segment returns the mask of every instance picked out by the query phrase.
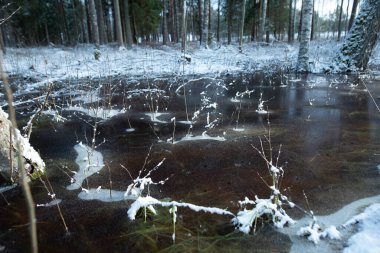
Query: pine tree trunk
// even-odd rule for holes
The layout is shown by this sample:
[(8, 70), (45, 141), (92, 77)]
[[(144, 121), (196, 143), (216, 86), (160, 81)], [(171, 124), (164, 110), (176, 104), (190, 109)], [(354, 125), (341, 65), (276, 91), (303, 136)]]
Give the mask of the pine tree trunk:
[(333, 67), (334, 71), (344, 72), (353, 71), (361, 71), (367, 69), (369, 60), (378, 39), (380, 31), (380, 1), (376, 0), (364, 0), (358, 15), (355, 19), (354, 23), (341, 48), (340, 51), (335, 60), (337, 66)]
[(293, 0), (290, 0), (289, 3), (289, 16), (288, 33), (288, 43), (293, 43), (294, 41), (294, 27), (293, 4), (294, 3)]
[(169, 0), (169, 13), (170, 17), (171, 31), (171, 41), (176, 43), (177, 42), (178, 42), (177, 25), (176, 20), (175, 1), (173, 0)]
[(311, 30), (312, 16), (313, 4), (313, 0), (303, 0), (302, 3), (303, 3), (302, 14), (302, 27), (300, 39), (300, 45), (297, 64), (297, 71), (300, 72), (308, 72), (310, 71), (309, 62), (309, 47)]
[(91, 41), (97, 45), (101, 44), (100, 43), (100, 39), (99, 34), (97, 17), (95, 4), (94, 1), (95, 0), (88, 0), (89, 10), (89, 15), (91, 26)]
[(233, 15), (232, 4), (232, 0), (227, 0), (227, 35), (228, 45), (230, 45), (232, 41), (232, 25), (233, 19), (232, 21)]
[(348, 26), (348, 30), (350, 30), (351, 29), (355, 19), (358, 5), (360, 0), (354, 0), (353, 3), (352, 9), (350, 17)]
[(96, 7), (97, 13), (98, 26), (99, 32), (99, 36), (100, 42), (101, 44), (105, 44), (107, 43), (107, 39), (106, 28), (104, 18), (104, 12), (102, 2), (102, 0), (95, 0)]
[(186, 39), (187, 35), (186, 16), (186, 0), (182, 0), (183, 5), (182, 8), (182, 38), (181, 45), (183, 54), (184, 53), (186, 52)]
[(311, 31), (310, 40), (314, 40), (315, 26), (315, 21), (316, 17), (315, 19), (316, 14), (315, 9), (315, 0), (313, 0), (313, 3), (312, 18)]
[(81, 12), (82, 18), (81, 22), (82, 30), (83, 42), (88, 43), (89, 43), (88, 23), (87, 20), (87, 13), (85, 4), (81, 4)]
[(123, 47), (124, 46), (123, 41), (123, 36), (122, 31), (121, 20), (120, 11), (119, 0), (113, 0), (114, 8), (115, 24), (116, 32), (116, 36), (117, 42), (119, 47)]
[(167, 1), (165, 0), (163, 0), (162, 5), (163, 3), (163, 26), (162, 24), (163, 30), (163, 45), (166, 45), (168, 40), (168, 32), (167, 15)]
[(245, 10), (246, 0), (243, 0), (242, 2), (241, 19), (240, 25), (239, 38), (239, 52), (242, 53), (243, 36), (244, 30), (245, 13)]
[(266, 26), (267, 8), (267, 0), (262, 0), (261, 5), (261, 13), (260, 26), (260, 30), (259, 41), (263, 42), (264, 40), (264, 35), (266, 35)]
[(198, 8), (199, 24), (198, 28), (199, 30), (199, 39), (200, 37), (199, 42), (200, 46), (203, 46), (203, 39), (204, 41), (203, 34), (203, 16), (202, 18), (203, 12), (203, 0), (198, 0)]
[(218, 0), (217, 13), (217, 42), (220, 43), (220, 0)]
[[(131, 23), (129, 11), (129, 0), (124, 0), (124, 5), (125, 19), (125, 23), (126, 39), (127, 47), (129, 50), (132, 46), (133, 42), (132, 34)], [(167, 27), (166, 28), (167, 30)]]
[(209, 1), (211, 0), (204, 0), (203, 9), (203, 20), (202, 31), (203, 35), (202, 36), (204, 41), (204, 45), (202, 45), (206, 48), (208, 48), (209, 36), (209, 28), (208, 30), (209, 22)]

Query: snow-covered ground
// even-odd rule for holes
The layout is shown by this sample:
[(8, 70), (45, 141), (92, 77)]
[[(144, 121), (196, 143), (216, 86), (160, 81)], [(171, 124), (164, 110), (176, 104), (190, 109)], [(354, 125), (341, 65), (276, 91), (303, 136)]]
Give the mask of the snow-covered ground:
[[(111, 76), (142, 77), (149, 77), (181, 75), (210, 75), (215, 76), (225, 73), (250, 72), (262, 69), (269, 71), (277, 67), (287, 69), (294, 66), (298, 55), (298, 44), (291, 45), (284, 43), (275, 43), (267, 46), (253, 43), (243, 45), (243, 53), (239, 53), (237, 45), (215, 47), (211, 49), (200, 49), (197, 45), (190, 46), (186, 54), (192, 58), (190, 62), (184, 59), (183, 55), (177, 47), (161, 46), (154, 47), (143, 46), (134, 46), (131, 50), (121, 49), (109, 46), (102, 46), (98, 49), (91, 45), (82, 45), (72, 48), (63, 47), (15, 48), (8, 48), (4, 58), (5, 70), (10, 74), (19, 75), (30, 78), (26, 81), (32, 88), (50, 82), (60, 80), (82, 78), (102, 78)], [(321, 72), (324, 66), (329, 64), (340, 46), (334, 41), (324, 41), (322, 42), (312, 42), (310, 49), (310, 59), (313, 63), (313, 72)], [(379, 45), (372, 59), (373, 63), (380, 64), (380, 54)], [(100, 52), (99, 60), (95, 59), (96, 52)]]

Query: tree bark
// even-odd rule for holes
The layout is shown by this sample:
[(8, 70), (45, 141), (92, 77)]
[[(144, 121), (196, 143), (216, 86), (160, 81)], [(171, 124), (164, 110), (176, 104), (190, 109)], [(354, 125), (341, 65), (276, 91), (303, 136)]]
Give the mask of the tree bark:
[(294, 2), (295, 1), (291, 0), (289, 2), (289, 16), (288, 33), (288, 43), (293, 43), (294, 41), (294, 24), (293, 7)]
[[(24, 166), (31, 178), (36, 178), (45, 172), (45, 165), (39, 154), (37, 153), (26, 138), (22, 136), (19, 130), (16, 130), (16, 138), (12, 133), (12, 122), (8, 119), (8, 115), (0, 108), (0, 156), (4, 159), (0, 159), (1, 160), (8, 160), (10, 166), (7, 166), (8, 170), (6, 170), (0, 166), (0, 170), (1, 174), (5, 175), (14, 181), (18, 181), (21, 177), (21, 173), (18, 166), (18, 154), (22, 155)], [(20, 142), (20, 146), (21, 150), (17, 150), (17, 140), (21, 141)]]
[(300, 72), (308, 72), (310, 71), (309, 62), (309, 47), (311, 30), (312, 16), (313, 4), (313, 0), (303, 0), (302, 3), (303, 6), (302, 11), (302, 27), (300, 39), (300, 45), (297, 64), (297, 71)]
[(184, 53), (186, 52), (186, 39), (187, 35), (186, 16), (186, 0), (182, 0), (183, 5), (182, 8), (182, 38), (181, 45), (183, 54)]
[(246, 0), (243, 0), (242, 3), (241, 17), (241, 21), (239, 35), (239, 52), (242, 53), (243, 36), (244, 30), (245, 13), (245, 10)]
[(261, 11), (260, 28), (259, 41), (264, 41), (264, 35), (266, 35), (266, 29), (267, 5), (267, 0), (262, 0), (261, 5)]
[(89, 10), (89, 15), (91, 26), (91, 39), (92, 43), (94, 43), (98, 46), (100, 43), (100, 39), (99, 34), (97, 17), (95, 4), (94, 1), (95, 0), (88, 0)]
[(204, 42), (204, 47), (207, 48), (208, 48), (209, 42), (209, 1), (211, 0), (204, 0), (203, 9), (203, 20), (202, 31), (203, 35), (202, 35)]
[(200, 46), (202, 46), (204, 42), (202, 41), (204, 40), (203, 35), (203, 16), (202, 18), (203, 12), (203, 0), (198, 0), (198, 8), (199, 24), (199, 35), (200, 37), (199, 42)]
[[(133, 42), (131, 25), (131, 21), (129, 11), (129, 0), (124, 0), (125, 23), (126, 39), (127, 47), (129, 50), (132, 46)], [(166, 33), (167, 31), (167, 25), (166, 27)], [(166, 35), (167, 37), (167, 34)]]
[(167, 1), (165, 0), (162, 1), (163, 5), (163, 26), (162, 24), (163, 30), (163, 45), (166, 45), (168, 40), (168, 32), (167, 15)]
[(232, 41), (232, 25), (233, 19), (232, 21), (233, 15), (233, 7), (232, 9), (233, 3), (232, 5), (232, 0), (227, 0), (227, 35), (228, 45), (230, 45)]
[(354, 0), (353, 3), (353, 4), (350, 17), (348, 26), (348, 30), (350, 30), (351, 29), (355, 19), (358, 5), (360, 0)]
[(119, 0), (113, 0), (114, 8), (115, 23), (116, 33), (117, 42), (119, 47), (123, 47), (124, 46), (123, 39), (122, 28), (121, 23), (120, 8), (119, 4)]
[(99, 32), (99, 39), (101, 44), (106, 44), (107, 42), (106, 25), (105, 27), (104, 12), (103, 7), (102, 0), (95, 0), (96, 9), (97, 13), (98, 26)]
[(87, 20), (87, 13), (85, 4), (79, 4), (81, 5), (81, 9), (82, 13), (81, 12), (82, 18), (81, 22), (82, 24), (82, 30), (83, 42), (88, 43), (89, 43), (88, 23)]
[(354, 23), (341, 48), (339, 53), (335, 59), (336, 65), (332, 67), (334, 71), (342, 72), (361, 71), (367, 69), (369, 60), (378, 39), (380, 31), (380, 1), (376, 0), (364, 0), (358, 15), (355, 19)]
[(217, 13), (217, 42), (220, 43), (220, 0), (218, 0)]

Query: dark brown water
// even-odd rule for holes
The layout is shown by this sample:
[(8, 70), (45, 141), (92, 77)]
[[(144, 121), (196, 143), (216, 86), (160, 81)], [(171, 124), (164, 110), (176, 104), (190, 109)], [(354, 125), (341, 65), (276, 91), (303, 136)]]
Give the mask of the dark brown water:
[[(286, 172), (281, 187), (294, 202), (307, 208), (302, 192), (308, 196), (310, 207), (317, 214), (327, 214), (356, 199), (380, 193), (379, 172), (376, 167), (380, 162), (380, 113), (367, 91), (367, 87), (376, 102), (380, 102), (380, 78), (359, 78), (351, 76), (297, 76), (281, 75), (268, 77), (257, 74), (250, 76), (211, 78), (145, 80), (141, 81), (121, 80), (89, 81), (78, 86), (61, 86), (54, 91), (55, 104), (81, 104), (85, 99), (89, 103), (88, 91), (96, 88), (100, 98), (93, 106), (107, 107), (109, 101), (113, 109), (128, 108), (126, 112), (110, 119), (98, 121), (97, 143), (107, 140), (96, 149), (102, 153), (107, 167), (88, 179), (88, 186), (110, 188), (110, 175), (113, 189), (125, 191), (131, 180), (130, 176), (120, 165), (126, 166), (133, 177), (137, 176), (153, 144), (146, 166), (152, 168), (165, 157), (165, 162), (152, 177), (157, 181), (170, 177), (165, 185), (151, 187), (151, 196), (228, 209), (234, 212), (238, 210), (237, 202), (246, 196), (253, 199), (255, 195), (266, 199), (270, 191), (263, 181), (268, 179), (265, 163), (252, 146), (260, 147), (259, 137), (268, 136), (268, 115), (270, 124), (271, 140), (275, 156), (281, 143), (282, 151), (279, 160)], [(58, 198), (62, 200), (60, 206), (69, 230), (66, 234), (56, 206), (37, 208), (38, 233), (41, 252), (287, 252), (290, 247), (290, 240), (269, 225), (259, 229), (255, 235), (245, 235), (233, 231), (229, 218), (179, 209), (175, 244), (171, 241), (172, 229), (171, 218), (167, 209), (159, 208), (159, 215), (147, 220), (129, 221), (127, 215), (129, 203), (124, 201), (109, 203), (79, 200), (77, 196), (78, 192), (65, 190), (71, 179), (65, 174), (70, 170), (76, 170), (74, 145), (79, 141), (85, 142), (92, 139), (92, 127), (94, 119), (78, 112), (61, 112), (66, 122), (54, 122), (45, 116), (41, 118), (33, 132), (31, 142), (39, 150), (47, 165), (47, 176)], [(5, 246), (4, 252), (28, 252), (28, 222), (21, 190), (17, 189), (4, 194), (11, 205), (0, 199), (0, 244)], [(31, 183), (35, 203), (46, 203), (50, 201), (42, 182)], [(187, 133), (199, 137), (205, 130), (210, 137), (224, 137), (225, 141), (210, 140), (180, 141)], [(269, 114), (257, 114), (259, 101), (265, 101), (264, 108)], [(287, 210), (293, 218), (301, 217), (302, 213), (295, 210)], [(157, 122), (153, 122), (148, 114), (156, 111), (163, 114), (156, 114)], [(193, 127), (181, 122), (188, 120), (193, 121)], [(167, 140), (173, 137), (173, 129), (175, 144)], [(176, 117), (176, 125), (170, 120)], [(246, 91), (246, 95), (236, 96)], [(28, 113), (27, 106), (22, 111)], [(192, 119), (198, 110), (198, 116)]]

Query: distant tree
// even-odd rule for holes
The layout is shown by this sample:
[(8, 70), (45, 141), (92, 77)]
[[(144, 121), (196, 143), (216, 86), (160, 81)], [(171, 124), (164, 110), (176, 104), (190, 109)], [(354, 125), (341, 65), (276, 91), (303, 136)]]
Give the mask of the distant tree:
[(243, 37), (244, 29), (245, 13), (246, 0), (242, 0), (241, 16), (241, 20), (239, 34), (239, 52), (242, 53), (242, 49)]
[(267, 0), (262, 0), (261, 3), (261, 11), (260, 24), (260, 28), (259, 39), (260, 41), (264, 41), (264, 35), (266, 34), (267, 18)]
[(288, 43), (293, 43), (294, 41), (294, 19), (293, 10), (295, 13), (295, 8), (294, 10), (293, 6), (295, 3), (295, 1), (293, 0), (289, 0), (289, 15), (288, 32)]
[(342, 72), (353, 71), (358, 71), (365, 70), (368, 66), (369, 59), (379, 37), (380, 29), (380, 1), (376, 0), (363, 0), (360, 10), (349, 33), (346, 38), (335, 60), (336, 66), (331, 67), (333, 70)]
[(309, 48), (311, 29), (312, 16), (313, 6), (313, 0), (303, 0), (302, 3), (303, 8), (302, 9), (302, 27), (300, 39), (300, 44), (297, 65), (297, 72), (308, 72), (310, 71), (309, 62)]
[(114, 8), (115, 26), (116, 32), (116, 36), (117, 42), (119, 47), (123, 47), (124, 46), (122, 30), (121, 22), (121, 18), (120, 9), (119, 0), (113, 0)]
[(182, 31), (181, 48), (183, 53), (187, 52), (186, 51), (186, 39), (187, 35), (186, 22), (186, 0), (182, 0), (182, 5), (183, 3), (182, 10)]
[(129, 12), (130, 12), (129, 4), (129, 0), (123, 0), (124, 4), (124, 12), (125, 26), (125, 39), (127, 46), (128, 50), (129, 49), (132, 47), (133, 41), (131, 25), (131, 20)]
[(203, 46), (206, 48), (208, 48), (209, 42), (209, 10), (210, 12), (209, 6), (210, 8), (209, 1), (211, 0), (204, 0), (203, 5), (203, 17), (202, 22), (203, 20), (202, 28), (202, 32)]
[(99, 36), (100, 44), (105, 44), (108, 42), (107, 39), (106, 28), (104, 14), (104, 10), (102, 0), (95, 0), (95, 4), (97, 13), (98, 26), (99, 32)]
[(99, 34), (97, 16), (96, 9), (94, 0), (88, 0), (89, 13), (89, 17), (91, 26), (91, 42), (96, 43), (94, 44), (99, 45), (100, 43), (100, 38)]
[(167, 2), (166, 0), (162, 0), (163, 12), (163, 25), (162, 23), (163, 32), (162, 30), (163, 36), (163, 45), (166, 45), (168, 41), (168, 30), (167, 13)]

